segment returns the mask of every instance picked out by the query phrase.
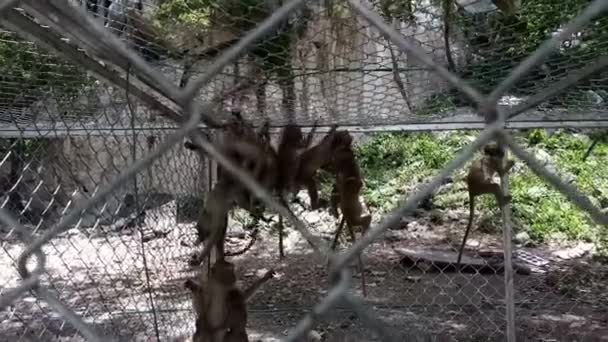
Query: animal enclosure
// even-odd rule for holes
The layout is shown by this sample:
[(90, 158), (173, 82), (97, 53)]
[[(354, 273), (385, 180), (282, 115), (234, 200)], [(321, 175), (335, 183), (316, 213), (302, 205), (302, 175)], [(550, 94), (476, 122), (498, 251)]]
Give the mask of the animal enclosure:
[[(247, 304), (249, 340), (398, 341), (522, 340), (539, 341), (608, 341), (607, 267), (599, 256), (608, 248), (607, 186), (600, 169), (608, 154), (589, 147), (591, 177), (579, 166), (571, 175), (548, 162), (548, 154), (535, 145), (523, 147), (522, 134), (533, 129), (567, 129), (566, 135), (590, 134), (589, 144), (603, 145), (608, 121), (608, 1), (424, 0), (381, 1), (149, 0), (10, 0), (0, 3), (0, 172), (2, 177), (0, 278), (0, 341), (184, 341), (195, 333), (196, 318), (186, 281), (209, 265), (190, 266), (191, 257), (203, 248), (197, 241), (203, 210), (224, 171), (264, 204), (261, 218), (241, 205), (230, 211), (225, 247), (236, 267), (239, 287), (244, 288), (272, 268), (276, 273)], [(346, 170), (314, 171), (323, 204), (313, 210), (308, 190), (296, 189), (288, 201), (225, 153), (226, 130), (234, 120), (257, 131), (268, 124), (272, 150), (278, 149), (286, 127), (300, 127), (319, 146), (331, 136), (333, 125), (351, 134), (355, 169), (361, 168), (362, 188), (360, 198), (373, 223), (368, 231), (336, 235), (340, 219), (331, 214), (329, 192)], [(538, 183), (501, 174), (499, 188), (513, 199), (494, 210), (493, 230), (473, 228), (460, 266), (455, 262), (467, 223), (465, 171), (492, 140), (516, 159), (515, 170), (538, 179)], [(594, 232), (567, 249), (521, 237), (522, 226), (534, 233), (539, 221), (545, 225), (584, 225)], [(440, 152), (427, 136), (443, 138), (457, 146)], [(563, 210), (577, 210), (576, 220), (551, 221)], [(555, 210), (546, 214), (540, 201), (551, 195)], [(452, 193), (459, 193), (457, 211), (446, 205)], [(373, 156), (396, 152), (391, 162)], [(539, 194), (540, 183), (554, 191), (549, 195)], [(186, 143), (196, 144), (203, 152), (186, 148)], [(522, 193), (536, 201), (522, 203)], [(396, 164), (410, 166), (391, 173)], [(333, 161), (337, 151), (323, 153)], [(386, 132), (415, 132), (406, 136)], [(286, 256), (279, 256), (279, 240)], [(571, 226), (554, 229), (579, 231)], [(330, 249), (335, 236), (338, 248)]]

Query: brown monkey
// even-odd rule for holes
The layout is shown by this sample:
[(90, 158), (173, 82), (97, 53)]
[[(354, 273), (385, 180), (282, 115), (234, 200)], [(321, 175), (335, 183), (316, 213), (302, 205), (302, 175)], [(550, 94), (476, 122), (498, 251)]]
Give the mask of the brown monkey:
[[(277, 149), (277, 176), (276, 189), (283, 205), (287, 206), (287, 202), (283, 197), (288, 193), (293, 191), (298, 188), (295, 183), (297, 174), (292, 170), (298, 170), (300, 163), (298, 151), (302, 145), (304, 138), (300, 128), (292, 124), (288, 124), (283, 128), (280, 140)], [(278, 229), (279, 227), (279, 257), (283, 259), (284, 255), (283, 237), (284, 231), (283, 218), (279, 215)]]
[[(227, 228), (227, 220), (228, 214), (234, 205), (238, 205), (250, 211), (255, 211), (255, 199), (245, 187), (227, 173), (218, 171), (218, 181), (207, 197), (204, 208), (197, 222), (197, 227), (199, 242), (208, 241), (207, 245), (200, 254), (194, 256), (191, 261), (191, 265), (199, 265), (208, 254), (212, 247), (216, 247), (216, 256), (219, 260), (224, 258), (224, 241)], [(232, 135), (232, 139), (224, 139), (219, 145), (220, 149), (227, 157), (250, 173), (260, 183), (269, 189), (274, 189), (276, 181), (276, 155), (273, 150), (258, 140), (256, 132), (234, 121), (227, 129), (226, 137)], [(194, 144), (188, 143), (185, 147), (198, 149)]]
[[(363, 209), (359, 196), (363, 183), (361, 172), (352, 147), (352, 136), (346, 131), (335, 132), (333, 147), (331, 165), (329, 168), (333, 170), (336, 176), (336, 182), (332, 190), (331, 203), (332, 213), (337, 217), (337, 208), (339, 207), (342, 213), (342, 219), (336, 232), (332, 245), (332, 249), (335, 249), (336, 244), (345, 223), (346, 224), (352, 243), (356, 238), (353, 228), (360, 225), (363, 235), (367, 231), (371, 223), (371, 215), (362, 215)], [(360, 254), (358, 258), (359, 269), (361, 273), (362, 294), (366, 296), (365, 274), (362, 260)]]
[(246, 330), (247, 319), (246, 302), (266, 281), (273, 277), (274, 271), (269, 271), (261, 278), (256, 281), (242, 293), (236, 285), (236, 277), (233, 264), (224, 260), (219, 260), (211, 267), (209, 279), (206, 283), (198, 279), (189, 279), (183, 285), (192, 291), (193, 306), (196, 316), (196, 329), (193, 338), (194, 342), (248, 342)]
[(303, 135), (301, 130), (299, 127), (292, 125), (288, 125), (284, 127), (277, 149), (278, 165), (278, 174), (277, 185), (279, 192), (286, 191), (291, 192), (295, 186), (294, 182), (297, 175), (293, 170), (298, 170), (300, 159), (297, 152), (301, 145), (303, 140)]
[[(264, 186), (270, 189), (274, 188), (276, 181), (276, 168), (277, 158), (276, 153), (269, 142), (268, 122), (258, 132), (240, 116), (237, 112), (234, 117), (226, 126), (220, 144), (221, 150), (234, 162), (246, 170), (251, 172), (253, 177), (257, 180)], [(248, 191), (229, 175), (220, 167), (218, 170), (218, 180), (226, 179), (231, 184), (237, 184), (243, 191), (248, 193)], [(253, 199), (243, 195), (242, 197), (247, 197), (250, 203), (249, 204), (239, 203), (243, 208), (249, 209), (253, 204)]]
[[(338, 151), (342, 148), (351, 149), (352, 141), (352, 136), (346, 131), (338, 131), (334, 134), (333, 149)], [(334, 183), (330, 197), (330, 212), (334, 217), (338, 217), (338, 211), (337, 211), (340, 201), (340, 195), (338, 189), (337, 181)], [(323, 170), (337, 176), (337, 171), (335, 166), (334, 159), (330, 159), (330, 161), (321, 167)]]
[(307, 189), (310, 199), (312, 209), (314, 210), (320, 208), (319, 204), (316, 175), (318, 170), (323, 166), (330, 162), (331, 158), (334, 134), (338, 126), (333, 126), (321, 141), (316, 145), (305, 150), (300, 154), (298, 170), (295, 179), (296, 185), (304, 185)]
[[(208, 241), (208, 244), (199, 255), (192, 260), (192, 264), (197, 265), (207, 256), (210, 251), (211, 246), (215, 246), (218, 260), (224, 258), (224, 243), (227, 226), (228, 213), (236, 204), (255, 213), (255, 198), (240, 184), (224, 175), (209, 193), (202, 212), (197, 223), (197, 228), (199, 236), (199, 242)], [(235, 141), (231, 146), (235, 148), (234, 152), (242, 153), (249, 151), (251, 156), (259, 156), (254, 162), (241, 155), (234, 159), (241, 160), (241, 165), (245, 164), (245, 169), (251, 172), (255, 179), (263, 185), (270, 189), (274, 188), (276, 177), (276, 167), (274, 156), (268, 154), (253, 145), (243, 141)]]
[[(290, 124), (286, 125), (283, 130), (282, 135), (277, 148), (278, 162), (278, 190), (291, 192), (299, 190), (300, 186), (295, 183), (297, 174), (292, 171), (300, 168), (301, 156), (305, 150), (309, 148), (316, 129), (316, 120), (311, 130), (305, 138), (300, 127)], [(308, 159), (313, 159), (308, 156), (304, 157)]]
[[(352, 141), (352, 137), (345, 131), (340, 132), (336, 132), (336, 147), (333, 152), (332, 168), (336, 175), (336, 182), (332, 191), (331, 202), (331, 212), (337, 216), (337, 209), (339, 205), (345, 222), (350, 230), (356, 226), (362, 227), (362, 233), (365, 233), (369, 227), (371, 222), (371, 215), (362, 215), (363, 207), (359, 199), (360, 192), (363, 185), (362, 175), (353, 150), (351, 145)], [(338, 229), (337, 236), (341, 233)]]
[(459, 267), (466, 242), (471, 228), (475, 213), (475, 198), (480, 195), (487, 194), (494, 194), (499, 207), (511, 201), (511, 196), (504, 196), (501, 189), (500, 185), (493, 181), (493, 176), (497, 174), (501, 176), (507, 173), (514, 165), (514, 160), (507, 160), (505, 167), (502, 166), (504, 154), (504, 150), (495, 143), (484, 145), (483, 152), (483, 156), (472, 163), (469, 170), (466, 180), (469, 196), (469, 219), (461, 245), (459, 249), (456, 266)]
[(200, 213), (196, 226), (198, 237), (197, 243), (207, 242), (204, 249), (199, 254), (195, 253), (190, 261), (190, 265), (196, 266), (201, 264), (206, 256), (211, 252), (211, 248), (215, 247), (216, 256), (216, 260), (223, 260), (225, 255), (224, 248), (224, 242), (227, 229), (228, 219), (228, 214), (234, 205), (234, 198), (240, 194), (239, 189), (224, 182), (218, 182), (206, 196), (203, 209)]

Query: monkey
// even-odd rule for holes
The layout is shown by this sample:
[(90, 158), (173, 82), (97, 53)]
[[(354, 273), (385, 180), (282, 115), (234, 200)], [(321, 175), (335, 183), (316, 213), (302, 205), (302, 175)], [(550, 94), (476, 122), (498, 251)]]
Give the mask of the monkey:
[[(198, 235), (198, 243), (203, 242), (213, 237), (211, 244), (215, 244), (217, 257), (223, 259), (224, 251), (224, 242), (225, 232), (227, 228), (228, 213), (232, 208), (232, 204), (230, 198), (230, 188), (223, 183), (218, 182), (207, 195), (205, 201), (203, 209), (199, 215), (196, 226)], [(215, 232), (217, 236), (212, 236)]]
[(505, 196), (502, 192), (500, 185), (493, 181), (493, 176), (497, 174), (501, 176), (509, 172), (514, 165), (514, 161), (509, 159), (504, 167), (502, 166), (503, 158), (505, 154), (503, 149), (495, 143), (484, 145), (482, 157), (474, 161), (469, 168), (466, 181), (469, 197), (469, 217), (468, 222), (458, 254), (456, 265), (457, 269), (460, 265), (461, 259), (464, 249), (473, 221), (475, 213), (475, 201), (476, 197), (484, 194), (493, 194), (499, 206), (503, 206), (511, 201), (511, 195)]
[[(192, 260), (192, 264), (200, 264), (210, 250), (211, 246), (215, 246), (216, 252), (216, 259), (224, 259), (224, 243), (227, 227), (228, 213), (236, 204), (252, 212), (256, 212), (252, 204), (253, 196), (239, 184), (225, 177), (219, 180), (210, 192), (205, 202), (205, 206), (197, 222), (197, 229), (199, 238), (199, 242), (208, 241), (209, 245), (203, 251), (200, 255)], [(268, 158), (264, 152), (261, 152), (252, 145), (241, 141), (235, 141), (234, 144), (241, 145), (242, 150), (247, 149), (251, 150), (252, 155), (260, 155), (262, 159), (249, 164), (254, 167), (249, 170), (261, 184), (271, 187), (273, 186), (272, 182), (276, 177), (273, 171), (275, 169), (273, 157)], [(264, 164), (268, 159), (270, 164)]]
[[(217, 260), (225, 258), (224, 243), (227, 226), (228, 214), (236, 204), (247, 210), (257, 217), (262, 215), (264, 210), (260, 210), (260, 202), (239, 182), (221, 168), (218, 168), (218, 181), (210, 192), (197, 222), (198, 243), (207, 241), (208, 243), (200, 254), (194, 256), (190, 261), (190, 265), (199, 265), (210, 252), (212, 247), (215, 247)], [(219, 145), (220, 150), (231, 160), (249, 172), (260, 184), (268, 189), (276, 188), (277, 170), (277, 158), (274, 149), (259, 138), (259, 134), (239, 118), (227, 124), (222, 140)], [(200, 151), (200, 147), (188, 142), (183, 144), (187, 148)]]
[[(296, 182), (297, 173), (292, 171), (299, 169), (301, 160), (300, 156), (302, 151), (309, 147), (316, 127), (316, 121), (314, 127), (305, 138), (300, 128), (293, 124), (288, 124), (283, 128), (280, 140), (277, 149), (277, 176), (276, 191), (279, 195), (281, 202), (284, 206), (288, 207), (288, 203), (284, 196), (292, 192), (299, 190), (300, 186)], [(284, 258), (283, 237), (284, 228), (282, 216), (280, 216), (278, 224), (279, 228), (279, 257)]]
[[(287, 206), (287, 202), (283, 197), (288, 193), (293, 191), (296, 187), (295, 183), (296, 173), (292, 170), (298, 170), (300, 161), (298, 150), (302, 145), (304, 138), (300, 128), (292, 124), (289, 124), (283, 128), (280, 140), (277, 149), (277, 178), (276, 189), (283, 205)], [(284, 257), (283, 235), (284, 231), (283, 219), (280, 215), (278, 224), (279, 230), (279, 259)]]
[(306, 187), (310, 198), (311, 207), (314, 211), (320, 207), (318, 195), (316, 175), (318, 170), (324, 165), (328, 163), (331, 159), (331, 155), (332, 151), (334, 134), (338, 125), (334, 125), (321, 141), (316, 145), (306, 149), (300, 154), (299, 159), (297, 172), (295, 178), (295, 182), (298, 186), (302, 185)]
[[(337, 131), (334, 135), (332, 148), (336, 151), (346, 151), (350, 149), (352, 144), (353, 139), (351, 135), (346, 131)], [(338, 217), (338, 208), (340, 201), (340, 195), (338, 189), (338, 182), (334, 182), (330, 198), (330, 214), (335, 217)], [(333, 157), (326, 163), (321, 167), (321, 169), (331, 174), (337, 175), (336, 163)], [(342, 149), (343, 147), (347, 150)]]
[[(371, 215), (362, 215), (363, 209), (359, 196), (363, 183), (361, 172), (352, 147), (352, 136), (346, 131), (338, 131), (334, 135), (332, 152), (331, 165), (326, 167), (334, 172), (336, 178), (331, 197), (331, 210), (333, 215), (337, 216), (338, 205), (342, 213), (342, 219), (336, 231), (334, 239), (331, 248), (335, 249), (338, 239), (345, 223), (347, 226), (351, 241), (354, 242), (356, 238), (353, 228), (357, 226), (361, 227), (362, 234), (366, 233), (371, 223)], [(358, 266), (361, 273), (362, 294), (366, 297), (366, 288), (365, 273), (361, 256), (359, 254), (358, 261)]]
[(195, 341), (203, 341), (216, 342), (224, 341), (228, 329), (227, 322), (230, 309), (227, 304), (228, 298), (235, 300), (234, 295), (230, 293), (235, 289), (236, 277), (234, 273), (234, 264), (221, 260), (217, 260), (215, 264), (210, 268), (209, 280), (205, 286), (196, 283), (192, 280), (187, 280), (184, 285), (186, 288), (190, 289), (192, 293), (193, 307), (196, 314), (196, 328), (193, 339)]
[(305, 138), (300, 127), (293, 124), (289, 124), (284, 127), (282, 133), (281, 138), (278, 145), (277, 152), (279, 164), (278, 177), (278, 185), (279, 191), (286, 191), (290, 192), (299, 190), (299, 186), (295, 183), (297, 174), (293, 173), (293, 169), (298, 170), (301, 159), (300, 156), (304, 150), (309, 148), (316, 129), (317, 121), (315, 121), (313, 127)]
[[(337, 149), (342, 146), (350, 146), (352, 143), (352, 136), (346, 131), (336, 131), (334, 135), (332, 145), (332, 149)], [(330, 214), (335, 217), (338, 217), (338, 213), (337, 208), (339, 204), (339, 195), (336, 182), (334, 182), (330, 198)], [(330, 158), (321, 166), (321, 170), (322, 170), (331, 174), (336, 175), (336, 171), (334, 163), (332, 158)]]
[[(269, 141), (268, 128), (263, 127), (259, 132), (255, 132), (252, 126), (245, 122), (239, 113), (233, 113), (234, 117), (225, 127), (219, 144), (220, 150), (234, 162), (246, 170), (252, 172), (254, 178), (267, 188), (273, 189), (277, 178), (276, 171), (277, 156)], [(225, 180), (231, 184), (237, 184), (240, 188), (241, 184), (236, 181), (220, 167), (218, 167), (218, 181)], [(199, 147), (190, 142), (185, 142), (183, 146), (191, 150), (202, 151)], [(247, 209), (253, 206), (253, 203), (246, 204), (241, 202), (239, 205)]]
[[(371, 215), (362, 215), (363, 207), (359, 199), (360, 192), (363, 185), (362, 175), (352, 147), (352, 137), (346, 131), (336, 132), (335, 143), (335, 148), (332, 153), (333, 155), (331, 168), (335, 172), (336, 178), (335, 185), (332, 190), (331, 201), (331, 211), (336, 217), (338, 206), (342, 212), (343, 218), (350, 230), (356, 226), (360, 226), (363, 234), (367, 231), (371, 223)], [(336, 235), (340, 235), (340, 227)]]
[(233, 264), (224, 260), (219, 260), (211, 267), (209, 279), (205, 284), (202, 280), (202, 274), (196, 279), (189, 279), (185, 281), (184, 286), (191, 291), (194, 310), (196, 314), (196, 328), (193, 338), (194, 342), (211, 341), (242, 342), (248, 341), (246, 330), (247, 318), (246, 301), (254, 295), (261, 286), (275, 275), (273, 270), (268, 271), (263, 277), (257, 280), (249, 287), (242, 292), (236, 285), (236, 276)]
[(280, 191), (290, 191), (294, 188), (296, 175), (292, 170), (298, 170), (300, 159), (297, 153), (298, 147), (299, 149), (304, 138), (301, 129), (294, 125), (288, 125), (284, 127), (277, 149), (278, 163), (278, 174), (277, 185)]

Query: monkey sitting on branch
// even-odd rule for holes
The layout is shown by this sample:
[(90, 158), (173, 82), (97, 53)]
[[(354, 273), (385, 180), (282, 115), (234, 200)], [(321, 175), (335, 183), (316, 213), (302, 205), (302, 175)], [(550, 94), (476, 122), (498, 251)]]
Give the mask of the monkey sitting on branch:
[(183, 285), (192, 292), (193, 307), (196, 315), (196, 325), (193, 342), (249, 342), (246, 330), (247, 318), (246, 301), (253, 296), (262, 285), (274, 276), (274, 270), (268, 271), (263, 277), (257, 280), (249, 287), (242, 292), (236, 285), (236, 276), (233, 264), (224, 260), (219, 260), (211, 267), (208, 281), (204, 283), (201, 273), (197, 279), (188, 279)]
[(475, 211), (475, 198), (484, 194), (493, 194), (499, 206), (503, 206), (511, 201), (511, 196), (505, 196), (502, 191), (500, 184), (494, 182), (493, 178), (495, 174), (502, 176), (509, 172), (514, 165), (514, 161), (510, 159), (506, 161), (503, 167), (503, 160), (505, 156), (505, 152), (498, 144), (492, 143), (484, 146), (482, 157), (474, 161), (470, 166), (466, 180), (469, 197), (469, 217), (468, 222), (458, 254), (456, 265), (457, 269), (459, 267), (466, 242), (474, 219)]

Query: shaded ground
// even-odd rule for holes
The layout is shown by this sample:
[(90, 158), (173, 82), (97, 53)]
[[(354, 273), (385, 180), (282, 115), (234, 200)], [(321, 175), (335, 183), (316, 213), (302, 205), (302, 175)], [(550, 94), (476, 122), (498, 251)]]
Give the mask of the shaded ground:
[[(121, 232), (77, 231), (54, 240), (45, 250), (47, 257), (48, 282), (63, 301), (101, 333), (116, 337), (123, 341), (156, 341), (156, 332), (165, 341), (193, 331), (193, 318), (188, 294), (181, 284), (192, 272), (185, 266), (193, 248), (181, 245), (183, 238), (194, 239), (192, 225), (175, 225), (171, 218), (156, 218), (146, 223), (160, 229), (173, 228), (168, 235), (142, 244), (138, 233)], [(433, 224), (425, 216), (406, 220), (402, 226), (390, 231), (383, 240), (368, 248), (365, 262), (368, 306), (401, 341), (483, 341), (504, 339), (505, 321), (503, 276), (422, 271), (401, 266), (399, 249), (412, 247), (446, 251), (459, 240), (462, 223), (460, 217)], [(549, 262), (527, 276), (515, 275), (518, 340), (537, 341), (608, 341), (608, 319), (607, 268), (583, 258), (574, 261), (554, 260), (548, 248), (527, 248), (529, 252), (539, 255)], [(286, 335), (313, 306), (323, 299), (327, 292), (325, 262), (314, 255), (295, 232), (290, 233), (286, 241), (287, 257), (279, 262), (276, 239), (263, 232), (251, 251), (235, 259), (243, 283), (249, 283), (271, 266), (277, 271), (277, 277), (267, 283), (249, 303), (249, 331), (251, 340), (274, 341)], [(35, 340), (54, 341), (81, 341), (76, 331), (46, 304), (28, 295), (19, 299), (13, 307), (0, 313), (2, 332), (1, 341)], [(377, 341), (371, 330), (348, 308), (339, 306), (313, 328), (324, 341)], [(4, 241), (0, 261), (3, 287), (17, 285), (18, 279), (9, 259), (18, 255), (20, 247)], [(334, 227), (332, 218), (324, 214), (306, 213), (304, 217), (316, 232), (329, 240)], [(491, 249), (499, 246), (495, 236), (472, 234), (472, 249)], [(236, 228), (236, 236), (229, 239), (229, 249), (234, 250), (247, 243), (248, 237)], [(359, 272), (355, 269), (354, 292), (361, 293)], [(150, 304), (150, 286), (155, 309)], [(150, 272), (144, 273), (144, 262)]]

